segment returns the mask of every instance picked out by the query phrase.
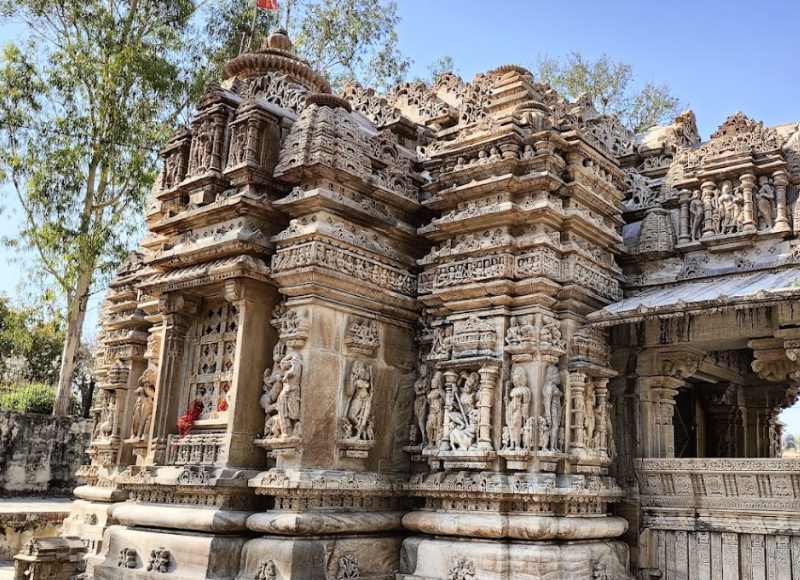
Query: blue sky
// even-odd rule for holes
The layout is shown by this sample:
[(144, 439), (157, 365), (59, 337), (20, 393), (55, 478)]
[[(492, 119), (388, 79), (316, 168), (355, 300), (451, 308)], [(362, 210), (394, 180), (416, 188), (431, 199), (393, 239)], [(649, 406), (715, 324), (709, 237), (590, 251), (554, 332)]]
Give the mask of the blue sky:
[[(739, 110), (770, 125), (800, 121), (800, 3), (795, 0), (763, 0), (759, 2), (728, 0), (654, 2), (627, 0), (574, 0), (570, 2), (506, 0), (397, 0), (400, 18), (399, 34), (401, 51), (414, 61), (410, 77), (427, 76), (429, 64), (445, 54), (454, 58), (457, 73), (468, 79), (478, 72), (511, 63), (534, 69), (540, 55), (562, 56), (576, 50), (591, 58), (604, 54), (633, 66), (636, 83), (667, 83), (686, 107), (694, 110), (704, 139), (729, 115)], [(22, 275), (19, 265), (8, 262), (8, 253), (0, 248), (0, 292), (18, 297)], [(7, 209), (0, 214), (0, 235), (13, 235), (19, 215), (8, 208), (9, 191), (0, 189), (0, 199)], [(7, 27), (0, 31), (0, 45), (18, 36), (19, 30)], [(92, 332), (96, 322), (97, 304), (94, 300), (87, 319), (87, 331)], [(790, 418), (793, 432), (800, 432), (800, 408)]]

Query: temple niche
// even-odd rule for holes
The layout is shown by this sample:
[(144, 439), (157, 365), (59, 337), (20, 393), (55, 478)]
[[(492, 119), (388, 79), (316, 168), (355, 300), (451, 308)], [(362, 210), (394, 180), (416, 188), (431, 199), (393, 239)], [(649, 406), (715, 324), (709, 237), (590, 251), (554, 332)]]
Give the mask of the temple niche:
[(178, 129), (161, 152), (163, 167), (146, 207), (147, 235), (109, 285), (99, 337), (99, 394), (92, 447), (65, 532), (86, 539), (88, 578), (419, 580), (625, 580), (655, 577), (783, 580), (788, 562), (800, 562), (800, 529), (793, 522), (800, 492), (796, 460), (781, 459), (781, 409), (795, 402), (800, 374), (800, 315), (797, 310), (800, 126), (770, 128), (737, 112), (703, 143), (691, 111), (637, 137), (583, 100), (569, 102), (518, 65), (504, 65), (466, 81), (453, 74), (396, 87), (384, 95), (353, 83), (335, 96), (324, 77), (295, 55), (289, 37), (276, 31), (264, 46), (227, 62), (220, 84), (208, 87), (189, 126)]

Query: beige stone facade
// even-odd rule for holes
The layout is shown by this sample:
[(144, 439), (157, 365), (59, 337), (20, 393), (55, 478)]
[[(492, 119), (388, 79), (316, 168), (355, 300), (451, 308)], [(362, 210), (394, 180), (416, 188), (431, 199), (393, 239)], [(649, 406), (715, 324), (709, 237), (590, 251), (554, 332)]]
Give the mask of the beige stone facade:
[(800, 562), (800, 532), (792, 520), (800, 505), (800, 463), (781, 459), (778, 411), (794, 401), (800, 343), (800, 312), (793, 307), (800, 254), (795, 245), (797, 185), (800, 181), (800, 134), (796, 125), (771, 129), (738, 113), (701, 145), (692, 112), (637, 138), (584, 102), (569, 103), (521, 67), (505, 65), (467, 81), (446, 73), (432, 86), (407, 82), (384, 96), (354, 84), (335, 97), (326, 81), (293, 54), (288, 37), (274, 33), (266, 47), (228, 62), (223, 83), (207, 91), (190, 126), (177, 132), (162, 153), (164, 166), (147, 208), (148, 234), (110, 287), (103, 318), (100, 359), (102, 390), (88, 468), (65, 532), (87, 540), (89, 577), (257, 580), (623, 580), (661, 572), (671, 578), (789, 579), (781, 562)]

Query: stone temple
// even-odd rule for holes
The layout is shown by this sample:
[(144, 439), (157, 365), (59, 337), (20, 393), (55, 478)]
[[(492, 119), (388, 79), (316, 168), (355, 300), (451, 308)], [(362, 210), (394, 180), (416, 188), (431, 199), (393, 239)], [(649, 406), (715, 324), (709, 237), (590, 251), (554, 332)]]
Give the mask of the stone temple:
[[(636, 138), (613, 117), (598, 114), (587, 101), (568, 102), (521, 67), (506, 64), (467, 81), (449, 73), (432, 84), (406, 83), (383, 95), (353, 84), (336, 97), (324, 77), (296, 56), (288, 38), (278, 31), (263, 47), (227, 62), (223, 81), (207, 90), (189, 127), (178, 130), (161, 153), (164, 165), (146, 209), (148, 233), (110, 285), (100, 330), (100, 387), (90, 454), (64, 534), (84, 539), (87, 578), (190, 580), (624, 580), (632, 579), (789, 580), (800, 578), (800, 460), (782, 459), (780, 410), (794, 403), (800, 377), (800, 224), (800, 125), (768, 127), (737, 112), (702, 143), (691, 111)], [(22, 574), (42, 565), (32, 545)]]

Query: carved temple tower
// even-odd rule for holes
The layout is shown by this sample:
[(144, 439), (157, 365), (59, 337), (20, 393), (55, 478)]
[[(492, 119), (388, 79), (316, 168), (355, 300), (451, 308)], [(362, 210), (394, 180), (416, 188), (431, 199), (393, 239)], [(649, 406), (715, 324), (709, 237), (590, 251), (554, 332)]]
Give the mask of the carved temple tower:
[[(148, 233), (109, 287), (99, 339), (97, 419), (90, 455), (65, 532), (87, 541), (89, 578), (260, 580), (628, 580), (638, 574), (702, 570), (689, 578), (732, 578), (731, 549), (751, 573), (770, 552), (800, 556), (779, 525), (800, 485), (789, 463), (737, 464), (730, 459), (780, 455), (779, 409), (795, 400), (800, 335), (791, 282), (798, 266), (796, 185), (800, 182), (800, 131), (795, 127), (777, 131), (736, 114), (702, 145), (691, 112), (638, 138), (584, 101), (568, 102), (521, 67), (506, 64), (466, 82), (452, 74), (397, 86), (384, 96), (353, 83), (336, 97), (325, 79), (297, 57), (287, 36), (279, 31), (260, 49), (227, 62), (224, 81), (207, 89), (189, 126), (177, 131), (162, 151), (163, 167), (146, 209)], [(777, 535), (765, 538), (755, 516), (737, 527), (726, 510), (741, 494), (774, 498), (750, 505), (757, 517), (766, 504)]]

